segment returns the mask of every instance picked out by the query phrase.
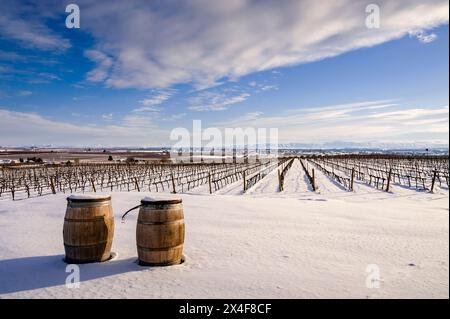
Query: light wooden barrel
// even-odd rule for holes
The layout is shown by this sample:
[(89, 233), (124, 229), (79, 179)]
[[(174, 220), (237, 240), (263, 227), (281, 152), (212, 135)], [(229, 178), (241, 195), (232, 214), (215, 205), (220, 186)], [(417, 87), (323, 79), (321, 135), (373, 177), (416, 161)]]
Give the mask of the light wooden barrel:
[(185, 232), (184, 216), (182, 202), (181, 198), (159, 199), (146, 198), (141, 201), (136, 231), (136, 238), (139, 264), (150, 266), (165, 266), (178, 264), (182, 262), (182, 255)]
[(73, 195), (67, 198), (67, 208), (64, 221), (63, 233), (65, 252), (65, 261), (68, 263), (80, 263), (101, 262), (110, 259), (111, 255), (111, 249), (114, 232), (114, 218), (110, 196), (76, 196)]

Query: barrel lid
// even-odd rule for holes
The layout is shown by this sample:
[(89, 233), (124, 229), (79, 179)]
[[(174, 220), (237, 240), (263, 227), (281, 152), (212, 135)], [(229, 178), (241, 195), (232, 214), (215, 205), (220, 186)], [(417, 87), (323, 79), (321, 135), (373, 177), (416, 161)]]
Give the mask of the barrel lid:
[(111, 200), (111, 196), (109, 195), (89, 195), (81, 194), (79, 195), (69, 195), (71, 196), (67, 197), (67, 201), (74, 202), (97, 202)]
[(182, 199), (180, 197), (168, 195), (156, 195), (158, 196), (146, 197), (141, 200), (141, 204), (145, 205), (156, 204), (177, 204), (182, 203)]

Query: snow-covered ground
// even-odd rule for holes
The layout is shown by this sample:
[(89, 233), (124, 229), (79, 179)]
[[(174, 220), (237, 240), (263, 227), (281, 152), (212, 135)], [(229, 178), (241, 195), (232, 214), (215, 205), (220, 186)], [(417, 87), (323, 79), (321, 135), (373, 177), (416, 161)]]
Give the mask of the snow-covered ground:
[[(220, 194), (182, 194), (185, 215), (186, 231), (185, 250), (186, 262), (177, 266), (150, 268), (138, 266), (135, 262), (137, 258), (135, 235), (137, 211), (131, 212), (123, 224), (119, 218), (126, 210), (138, 204), (148, 193), (129, 192), (111, 193), (116, 222), (113, 250), (119, 256), (109, 262), (80, 265), (80, 288), (66, 288), (66, 265), (62, 260), (64, 255), (62, 229), (67, 195), (61, 194), (16, 201), (0, 200), (0, 298), (269, 298), (449, 298), (449, 200), (448, 189), (439, 187), (435, 195), (394, 186), (392, 194), (362, 186), (352, 192), (345, 191), (317, 170), (316, 175), (319, 192), (312, 192), (299, 161), (296, 160), (286, 175), (284, 192), (278, 192), (276, 169), (264, 178), (245, 194), (231, 195), (242, 189), (242, 181), (229, 185), (229, 194), (223, 189)], [(372, 277), (379, 288), (368, 288), (367, 283)]]

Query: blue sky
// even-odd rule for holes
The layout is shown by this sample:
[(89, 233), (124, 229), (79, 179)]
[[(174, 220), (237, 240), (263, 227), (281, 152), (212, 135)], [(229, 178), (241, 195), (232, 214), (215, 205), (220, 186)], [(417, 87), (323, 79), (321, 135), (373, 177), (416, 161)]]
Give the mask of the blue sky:
[(225, 3), (206, 1), (176, 2), (108, 1), (108, 6), (86, 0), (78, 1), (81, 12), (81, 29), (68, 29), (64, 27), (66, 2), (47, 0), (38, 3), (5, 0), (0, 6), (0, 145), (145, 146), (168, 145), (170, 132), (175, 127), (192, 127), (192, 120), (201, 119), (203, 127), (277, 127), (281, 143), (331, 143), (336, 141), (432, 145), (448, 144), (448, 70), (449, 66), (448, 1), (400, 1), (395, 5), (388, 1), (379, 1), (381, 29), (368, 29), (364, 24), (366, 2), (341, 1), (338, 5), (314, 1), (287, 1), (280, 5), (273, 1), (232, 1)]

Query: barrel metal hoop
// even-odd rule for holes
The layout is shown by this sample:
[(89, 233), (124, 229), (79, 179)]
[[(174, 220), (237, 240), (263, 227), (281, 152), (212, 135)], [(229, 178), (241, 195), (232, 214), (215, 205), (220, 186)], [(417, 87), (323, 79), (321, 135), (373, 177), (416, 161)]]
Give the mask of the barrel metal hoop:
[(137, 248), (143, 251), (165, 251), (169, 249), (183, 248), (183, 243), (181, 244), (176, 246), (166, 247), (153, 248), (145, 247), (138, 245), (137, 244)]
[(114, 219), (114, 217), (111, 217), (99, 216), (97, 217), (90, 218), (88, 219), (84, 219), (68, 218), (64, 218), (64, 221), (71, 222), (95, 222), (107, 220)]
[(106, 206), (111, 206), (111, 201), (95, 202), (73, 202), (69, 201), (67, 206), (70, 208), (94, 208)]
[(101, 241), (97, 243), (88, 245), (72, 245), (64, 243), (64, 246), (67, 247), (82, 248), (86, 248), (91, 247), (100, 246), (106, 243), (111, 242), (107, 240), (105, 241)]
[(180, 219), (178, 220), (172, 221), (154, 222), (147, 222), (138, 220), (138, 224), (147, 225), (164, 225), (180, 223), (184, 223), (184, 219)]
[(182, 204), (182, 199), (176, 199), (158, 200), (147, 200), (143, 199), (142, 201), (141, 199), (141, 204), (146, 206), (161, 205), (175, 205)]
[(182, 257), (181, 259), (173, 261), (168, 262), (156, 263), (147, 262), (140, 260), (138, 260), (138, 264), (141, 266), (151, 266), (155, 267), (162, 266), (167, 266), (178, 265), (184, 263), (184, 258)]
[(71, 198), (70, 196), (66, 198), (68, 202), (85, 203), (93, 203), (100, 202), (111, 201), (111, 196), (105, 196), (97, 198)]
[(141, 209), (148, 210), (181, 210), (183, 209), (183, 205), (182, 203), (168, 204), (160, 203), (162, 204), (157, 203), (141, 202)]

